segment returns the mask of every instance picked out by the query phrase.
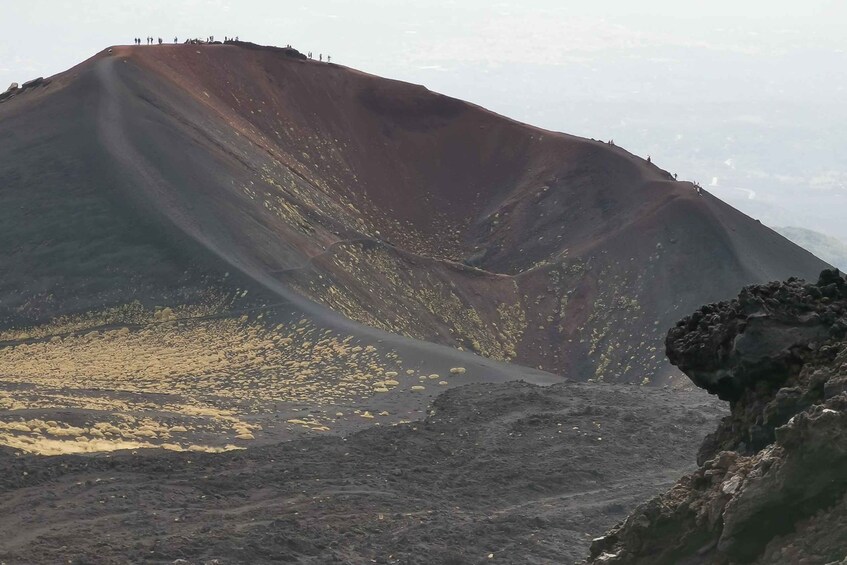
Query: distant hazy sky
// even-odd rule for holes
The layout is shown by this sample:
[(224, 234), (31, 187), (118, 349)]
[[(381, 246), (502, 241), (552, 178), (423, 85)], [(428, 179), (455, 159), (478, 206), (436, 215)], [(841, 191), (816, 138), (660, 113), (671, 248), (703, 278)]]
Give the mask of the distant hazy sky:
[(844, 142), (847, 120), (847, 0), (538, 0), (512, 1), (460, 0), (393, 1), (385, 0), (318, 0), (310, 2), (277, 0), (0, 0), (0, 90), (10, 83), (63, 71), (107, 46), (150, 35), (167, 40), (226, 35), (265, 44), (291, 44), (298, 49), (332, 54), (333, 61), (385, 76), (416, 82), (541, 127), (614, 141), (687, 178), (697, 180), (734, 205), (772, 225), (802, 225), (847, 238), (847, 153)]

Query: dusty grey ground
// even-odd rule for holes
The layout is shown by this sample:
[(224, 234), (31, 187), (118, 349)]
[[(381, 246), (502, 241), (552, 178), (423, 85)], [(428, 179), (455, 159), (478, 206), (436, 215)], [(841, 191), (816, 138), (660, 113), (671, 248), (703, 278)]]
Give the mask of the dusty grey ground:
[(626, 386), (563, 383), (545, 388), (523, 383), (458, 387), (437, 398), (426, 420), (397, 426), (378, 426), (343, 438), (336, 436), (300, 440), (225, 454), (173, 453), (149, 450), (94, 456), (35, 457), (4, 452), (0, 459), (0, 561), (7, 563), (109, 563), (142, 562), (239, 563), (286, 562), (317, 563), (569, 563), (585, 556), (590, 538), (602, 534), (639, 502), (660, 491), (693, 465), (696, 448), (705, 434), (714, 428), (723, 408), (701, 391), (676, 391)]

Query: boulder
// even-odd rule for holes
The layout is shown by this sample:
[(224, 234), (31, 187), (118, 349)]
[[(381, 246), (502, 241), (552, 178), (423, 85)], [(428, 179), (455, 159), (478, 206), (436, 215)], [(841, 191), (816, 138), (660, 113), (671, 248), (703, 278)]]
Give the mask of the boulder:
[(44, 86), (50, 83), (50, 79), (46, 79), (42, 77), (39, 77), (25, 82), (21, 85), (20, 90), (25, 90), (37, 87)]
[(0, 102), (7, 100), (19, 92), (19, 87), (18, 83), (13, 82), (6, 91), (0, 94)]
[(666, 341), (666, 352), (670, 361), (688, 375), (694, 383), (725, 400), (736, 401), (751, 387), (776, 389), (791, 376), (798, 373), (808, 355), (816, 350), (818, 345), (840, 331), (840, 324), (847, 324), (845, 305), (847, 298), (847, 283), (837, 270), (823, 272), (817, 284), (811, 285), (797, 279), (744, 288), (738, 298), (732, 301), (708, 305), (681, 321), (669, 331)]
[(592, 543), (589, 563), (652, 564), (696, 563), (706, 565), (741, 563), (835, 562), (847, 553), (847, 297), (847, 282), (837, 270), (826, 270), (813, 285), (796, 279), (744, 288), (736, 300), (705, 306), (680, 322), (667, 334), (667, 355), (695, 384), (730, 402), (731, 413), (704, 442), (698, 455), (698, 470), (682, 478), (670, 491), (637, 508), (626, 520)]

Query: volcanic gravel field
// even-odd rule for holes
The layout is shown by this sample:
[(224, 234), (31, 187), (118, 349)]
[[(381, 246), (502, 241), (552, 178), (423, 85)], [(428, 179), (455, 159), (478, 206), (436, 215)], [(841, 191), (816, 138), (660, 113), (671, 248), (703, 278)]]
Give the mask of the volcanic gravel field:
[(696, 447), (725, 411), (703, 391), (675, 391), (631, 386), (566, 383), (543, 387), (522, 383), (460, 386), (438, 397), (425, 420), (394, 426), (379, 426), (347, 436), (305, 439), (225, 454), (185, 454), (146, 450), (97, 456), (18, 457), (5, 453), (0, 462), (0, 558), (3, 562), (150, 563), (262, 563), (295, 561), (303, 563), (572, 563), (586, 555), (589, 541), (619, 520), (637, 503), (657, 493), (694, 466)]

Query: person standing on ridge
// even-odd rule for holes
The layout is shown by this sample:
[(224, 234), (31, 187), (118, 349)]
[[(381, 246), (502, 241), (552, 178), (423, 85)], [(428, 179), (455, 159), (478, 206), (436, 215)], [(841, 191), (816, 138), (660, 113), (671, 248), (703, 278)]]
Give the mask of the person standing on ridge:
[(321, 62), (323, 61), (322, 54), (319, 54), (319, 61)]
[(331, 56), (329, 55), (327, 55), (327, 63), (330, 63), (331, 61)]
[(158, 40), (159, 45), (162, 45), (163, 41), (161, 37), (159, 37)]
[(177, 44), (178, 43), (178, 39), (175, 35), (174, 40), (174, 44)]

